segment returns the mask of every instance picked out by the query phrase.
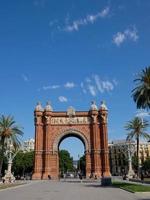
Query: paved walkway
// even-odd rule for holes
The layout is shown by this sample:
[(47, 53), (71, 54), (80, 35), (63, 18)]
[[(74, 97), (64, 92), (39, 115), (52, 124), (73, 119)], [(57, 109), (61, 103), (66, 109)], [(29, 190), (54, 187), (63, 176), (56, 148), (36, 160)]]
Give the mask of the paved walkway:
[(65, 182), (45, 181), (34, 181), (25, 185), (0, 191), (0, 200), (150, 200), (150, 196), (143, 195), (139, 195), (127, 192), (117, 188), (107, 187), (100, 187), (98, 183), (71, 183)]

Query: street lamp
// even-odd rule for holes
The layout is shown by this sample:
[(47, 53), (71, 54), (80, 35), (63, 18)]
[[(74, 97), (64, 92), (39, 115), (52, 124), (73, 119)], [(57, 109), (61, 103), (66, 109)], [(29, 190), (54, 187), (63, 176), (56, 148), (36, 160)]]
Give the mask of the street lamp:
[(126, 141), (123, 143), (117, 144), (117, 146), (119, 146), (121, 151), (122, 151), (127, 158), (128, 160), (128, 171), (127, 176), (128, 178), (132, 178), (135, 174), (132, 168), (132, 158), (135, 152), (135, 147), (134, 143), (131, 142), (133, 141), (128, 141), (130, 140)]
[(5, 182), (6, 183), (11, 183), (15, 181), (15, 178), (12, 173), (12, 166), (14, 157), (15, 157), (19, 150), (15, 152), (12, 150), (14, 150), (14, 146), (13, 146), (11, 138), (8, 138), (6, 144), (6, 150), (5, 154), (8, 162), (8, 166), (6, 171), (5, 169), (5, 177), (4, 175), (3, 179)]
[(131, 144), (131, 141), (127, 141), (127, 146), (128, 160), (128, 167), (129, 167), (127, 176), (128, 178), (132, 178), (135, 174), (132, 168), (132, 158), (135, 152), (135, 148), (134, 144)]

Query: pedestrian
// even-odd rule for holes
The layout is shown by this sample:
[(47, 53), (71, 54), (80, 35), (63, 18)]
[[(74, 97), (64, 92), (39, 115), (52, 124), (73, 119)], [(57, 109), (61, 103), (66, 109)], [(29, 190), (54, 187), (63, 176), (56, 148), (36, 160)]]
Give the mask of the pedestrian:
[(49, 175), (48, 174), (48, 179), (51, 180), (51, 176)]

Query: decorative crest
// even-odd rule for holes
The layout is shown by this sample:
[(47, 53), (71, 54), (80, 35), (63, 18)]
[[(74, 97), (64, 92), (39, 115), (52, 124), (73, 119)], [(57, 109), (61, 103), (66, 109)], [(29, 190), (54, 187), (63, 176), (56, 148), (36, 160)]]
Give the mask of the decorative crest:
[(100, 107), (100, 109), (107, 110), (108, 110), (107, 105), (106, 107), (105, 101), (102, 101)]
[(43, 111), (43, 110), (42, 106), (40, 102), (38, 102), (36, 106), (35, 111)]
[(92, 100), (91, 104), (91, 108), (89, 109), (93, 111), (94, 110), (98, 110), (97, 106), (94, 100), (93, 102)]
[(50, 101), (48, 101), (45, 108), (45, 111), (53, 111), (53, 109), (51, 105)]
[(75, 116), (75, 110), (71, 105), (67, 110), (67, 114), (70, 118), (74, 116)]

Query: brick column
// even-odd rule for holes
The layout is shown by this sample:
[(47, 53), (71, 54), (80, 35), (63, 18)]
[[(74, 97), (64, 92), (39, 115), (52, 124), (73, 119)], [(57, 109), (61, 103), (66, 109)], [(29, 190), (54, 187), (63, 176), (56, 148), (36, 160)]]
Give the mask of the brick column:
[(33, 179), (41, 179), (42, 175), (43, 167), (43, 123), (42, 119), (43, 115), (43, 111), (36, 111), (36, 109), (34, 113), (35, 119), (35, 148), (34, 165), (34, 172), (32, 178)]
[(92, 172), (94, 176), (101, 177), (101, 167), (100, 152), (100, 136), (98, 126), (98, 111), (96, 110), (91, 110), (91, 116), (93, 120), (92, 123), (92, 129), (93, 143), (91, 151), (92, 157), (92, 162), (93, 160), (92, 165), (93, 165), (92, 168)]
[(89, 178), (91, 174), (91, 157), (90, 152), (86, 151), (85, 153), (86, 167), (86, 178)]
[(105, 177), (109, 177), (111, 176), (110, 172), (109, 161), (109, 156), (108, 141), (107, 124), (107, 116), (108, 112), (105, 107), (101, 107), (100, 110), (100, 124), (101, 140), (101, 148), (102, 164), (102, 176)]
[(52, 153), (52, 150), (50, 150), (50, 146), (51, 134), (51, 117), (52, 111), (45, 111), (44, 114), (44, 128), (45, 132), (44, 130), (45, 133), (44, 142), (45, 140), (44, 145), (44, 171), (42, 179), (48, 179), (48, 175), (51, 175), (50, 168), (50, 157)]

